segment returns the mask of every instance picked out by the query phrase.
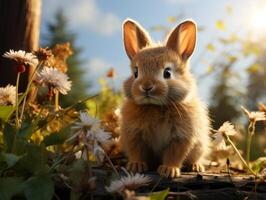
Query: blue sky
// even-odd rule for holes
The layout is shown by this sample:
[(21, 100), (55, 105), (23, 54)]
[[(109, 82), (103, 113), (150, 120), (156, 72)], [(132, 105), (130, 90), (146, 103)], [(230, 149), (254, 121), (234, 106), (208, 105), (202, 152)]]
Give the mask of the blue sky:
[[(157, 41), (163, 39), (163, 34), (158, 32), (150, 32), (150, 28), (155, 25), (161, 25), (174, 26), (177, 24), (170, 24), (167, 20), (169, 16), (176, 16), (182, 14), (183, 16), (180, 21), (187, 18), (192, 18), (201, 26), (205, 28), (204, 31), (199, 33), (197, 47), (195, 52), (191, 60), (191, 67), (195, 76), (199, 76), (207, 71), (207, 64), (204, 65), (199, 58), (204, 54), (205, 59), (211, 62), (215, 55), (210, 53), (203, 53), (207, 44), (219, 36), (225, 34), (215, 28), (215, 22), (220, 19), (226, 19), (226, 26), (227, 30), (237, 30), (242, 31), (251, 9), (257, 1), (249, 0), (135, 0), (133, 1), (118, 0), (43, 0), (42, 13), (42, 22), (41, 29), (44, 34), (47, 22), (52, 21), (55, 11), (60, 8), (64, 10), (65, 14), (69, 21), (69, 27), (71, 31), (77, 34), (77, 45), (81, 47), (83, 51), (81, 56), (84, 61), (84, 68), (87, 70), (86, 79), (94, 81), (94, 90), (98, 89), (98, 77), (103, 76), (110, 67), (114, 67), (117, 74), (116, 86), (119, 87), (121, 83), (129, 74), (129, 61), (124, 51), (121, 33), (121, 25), (124, 20), (129, 17), (135, 19), (147, 29), (154, 40)], [(198, 80), (199, 86), (199, 90), (203, 99), (208, 100), (209, 90), (213, 83), (213, 77), (202, 80)], [(226, 6), (233, 6), (233, 15), (229, 17), (226, 13)]]

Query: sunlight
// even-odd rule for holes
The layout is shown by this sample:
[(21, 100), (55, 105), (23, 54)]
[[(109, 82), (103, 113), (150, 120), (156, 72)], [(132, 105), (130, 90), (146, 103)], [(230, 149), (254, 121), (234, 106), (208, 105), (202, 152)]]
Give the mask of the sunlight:
[(252, 13), (251, 11), (252, 15), (250, 17), (250, 25), (251, 31), (253, 35), (256, 39), (264, 37), (266, 37), (266, 6), (262, 6), (264, 7), (257, 7)]

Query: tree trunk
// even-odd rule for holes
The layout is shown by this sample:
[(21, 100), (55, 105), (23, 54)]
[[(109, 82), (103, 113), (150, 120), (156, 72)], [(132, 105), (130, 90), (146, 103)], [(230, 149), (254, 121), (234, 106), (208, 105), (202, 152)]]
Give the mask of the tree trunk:
[[(39, 44), (40, 26), (41, 4), (41, 0), (0, 0), (0, 11), (1, 15), (0, 20), (0, 86), (5, 86), (9, 84), (15, 85), (17, 72), (15, 63), (7, 59), (2, 57), (3, 54), (11, 49), (16, 50), (21, 50), (30, 51), (37, 50)], [(26, 72), (22, 74), (20, 81), (20, 85), (19, 90), (24, 91), (26, 87), (29, 77), (33, 69), (31, 68), (26, 70)]]

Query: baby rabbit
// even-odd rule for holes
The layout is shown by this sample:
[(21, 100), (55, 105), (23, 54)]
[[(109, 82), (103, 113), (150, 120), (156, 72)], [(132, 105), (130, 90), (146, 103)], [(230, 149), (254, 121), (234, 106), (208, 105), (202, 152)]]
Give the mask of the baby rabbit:
[(195, 80), (189, 70), (188, 61), (194, 50), (196, 42), (196, 34), (197, 30), (195, 22), (191, 21), (185, 21), (172, 30), (166, 40), (165, 44), (159, 45), (153, 44), (149, 36), (143, 28), (136, 22), (128, 18), (123, 25), (123, 35), (125, 50), (131, 62), (131, 68), (132, 74), (124, 83), (124, 90), (126, 99), (121, 109), (121, 139), (120, 139), (122, 150), (127, 154), (129, 161), (127, 165), (127, 169), (134, 172), (141, 172), (148, 169), (153, 169), (157, 168), (158, 173), (162, 176), (174, 178), (180, 176), (180, 169), (183, 165), (192, 167), (192, 170), (203, 171), (202, 161), (208, 152), (210, 127), (207, 111), (204, 105), (198, 98)]

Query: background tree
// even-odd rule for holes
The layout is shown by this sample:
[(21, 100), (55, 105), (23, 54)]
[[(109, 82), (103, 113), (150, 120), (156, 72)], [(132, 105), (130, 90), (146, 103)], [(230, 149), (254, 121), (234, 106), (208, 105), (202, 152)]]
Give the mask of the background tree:
[(248, 80), (247, 91), (248, 89), (247, 96), (247, 104), (250, 110), (257, 110), (258, 108), (258, 103), (266, 101), (266, 65), (265, 67), (266, 59), (266, 49), (259, 46), (261, 45), (257, 44), (252, 44), (255, 45), (257, 46), (255, 47), (259, 47), (259, 52), (257, 53), (257, 57), (253, 63), (247, 68), (248, 74)]
[(237, 74), (233, 72), (232, 68), (235, 62), (235, 57), (227, 56), (228, 61), (226, 63), (223, 61), (227, 60), (223, 58), (222, 63), (217, 64), (216, 69), (221, 69), (216, 75), (216, 84), (213, 88), (211, 92), (210, 107), (209, 107), (212, 120), (213, 120), (213, 125), (212, 123), (214, 129), (218, 129), (225, 121), (235, 122), (241, 114), (240, 108), (241, 104), (241, 97), (244, 94), (241, 92), (241, 88), (237, 87), (236, 82), (240, 80)]
[(63, 10), (58, 10), (55, 15), (55, 21), (48, 24), (47, 26), (48, 32), (44, 36), (43, 40), (44, 46), (53, 47), (57, 44), (61, 44), (64, 43), (69, 42), (71, 47), (73, 51), (73, 55), (69, 57), (67, 61), (68, 69), (67, 73), (70, 78), (72, 82), (72, 88), (69, 94), (61, 97), (61, 103), (62, 107), (71, 105), (81, 99), (84, 99), (88, 94), (88, 88), (90, 85), (88, 81), (87, 83), (84, 79), (85, 70), (81, 68), (82, 62), (80, 58), (81, 48), (77, 47), (75, 41), (76, 43), (76, 35), (70, 31), (69, 31), (68, 27), (67, 20), (62, 11)]

